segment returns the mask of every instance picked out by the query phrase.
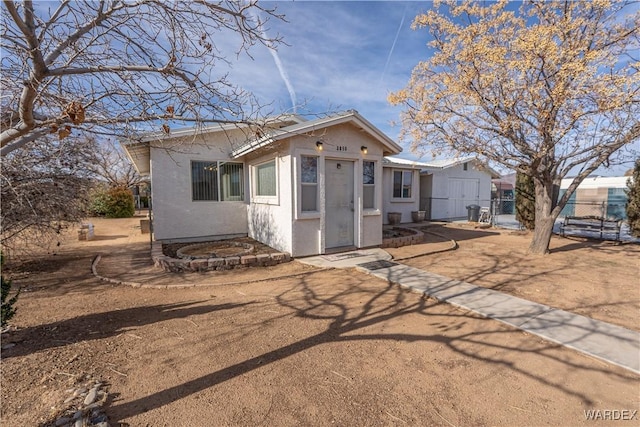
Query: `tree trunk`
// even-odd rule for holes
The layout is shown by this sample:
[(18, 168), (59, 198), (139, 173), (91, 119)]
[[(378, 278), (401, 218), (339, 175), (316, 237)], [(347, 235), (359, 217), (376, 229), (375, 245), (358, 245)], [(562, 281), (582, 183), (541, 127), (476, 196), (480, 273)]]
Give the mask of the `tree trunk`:
[(536, 254), (541, 255), (549, 252), (549, 246), (552, 234), (555, 218), (552, 213), (555, 202), (556, 193), (554, 188), (553, 181), (545, 182), (538, 179), (534, 178), (535, 186), (535, 227), (532, 240), (530, 244), (528, 252), (531, 254)]

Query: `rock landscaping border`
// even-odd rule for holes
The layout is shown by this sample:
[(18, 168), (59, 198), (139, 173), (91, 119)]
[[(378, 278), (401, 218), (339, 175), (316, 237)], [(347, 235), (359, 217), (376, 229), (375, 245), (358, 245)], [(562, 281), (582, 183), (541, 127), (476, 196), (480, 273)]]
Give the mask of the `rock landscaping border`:
[(257, 266), (258, 267), (271, 266), (291, 261), (291, 254), (279, 252), (267, 254), (232, 256), (216, 258), (185, 259), (175, 258), (164, 255), (161, 242), (152, 241), (151, 255), (154, 265), (168, 272), (191, 272), (220, 271)]
[(404, 246), (418, 244), (423, 242), (424, 237), (424, 233), (416, 229), (411, 228), (399, 227), (393, 227), (392, 230), (394, 230), (413, 233), (413, 234), (406, 236), (383, 238), (382, 244), (379, 248), (396, 248)]

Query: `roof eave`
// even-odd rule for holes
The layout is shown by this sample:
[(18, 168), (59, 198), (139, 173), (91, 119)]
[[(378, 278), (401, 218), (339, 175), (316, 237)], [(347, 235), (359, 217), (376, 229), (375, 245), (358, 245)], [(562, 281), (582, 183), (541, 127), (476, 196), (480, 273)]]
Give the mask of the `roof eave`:
[[(353, 121), (361, 128), (365, 130), (382, 144), (389, 151), (384, 151), (384, 155), (393, 154), (399, 154), (403, 149), (391, 139), (363, 117), (355, 111), (350, 112), (339, 116), (330, 117), (316, 121), (311, 121), (304, 126), (294, 129), (296, 134), (303, 134), (315, 130)], [(293, 133), (285, 127), (259, 139), (250, 141), (241, 147), (231, 152), (231, 157), (236, 158), (243, 156), (268, 145), (288, 137)]]
[(256, 140), (250, 141), (246, 144), (234, 150), (230, 153), (231, 158), (236, 159), (264, 147), (276, 142), (279, 138), (275, 138), (272, 136), (266, 136)]
[(130, 142), (119, 142), (124, 149), (126, 156), (131, 162), (138, 173), (144, 176), (150, 175), (150, 147), (148, 142), (128, 141)]

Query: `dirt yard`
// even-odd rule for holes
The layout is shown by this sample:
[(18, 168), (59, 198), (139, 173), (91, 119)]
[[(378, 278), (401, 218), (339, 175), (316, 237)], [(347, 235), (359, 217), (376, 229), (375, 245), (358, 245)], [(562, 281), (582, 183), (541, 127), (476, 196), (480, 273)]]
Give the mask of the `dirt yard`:
[[(295, 262), (273, 267), (216, 273), (167, 275), (149, 268), (144, 254), (149, 240), (136, 226), (137, 220), (95, 220), (97, 239), (80, 243), (71, 236), (62, 241), (55, 254), (43, 255), (6, 270), (23, 289), (12, 330), (2, 335), (2, 426), (46, 425), (74, 403), (64, 403), (72, 389), (90, 380), (104, 381), (109, 393), (104, 407), (111, 425), (148, 426), (302, 425), (403, 426), (621, 425), (620, 421), (586, 420), (585, 410), (637, 411), (640, 407), (639, 376), (500, 324), (402, 290), (354, 270), (316, 270)], [(638, 246), (554, 238), (550, 256), (526, 257), (527, 236), (512, 233), (433, 225), (425, 244), (393, 250), (396, 256), (413, 256), (404, 263), (638, 330), (640, 299)], [(91, 261), (97, 253), (103, 256), (97, 272), (105, 276), (121, 276), (150, 284), (187, 283), (194, 287), (163, 289), (132, 288), (99, 281), (91, 274)], [(457, 240), (459, 249), (418, 257), (451, 236)], [(623, 425), (640, 425), (638, 415)], [(126, 266), (136, 265), (135, 271), (120, 271)]]
[[(551, 254), (543, 256), (531, 256), (526, 253), (531, 237), (531, 233), (505, 230), (475, 229), (463, 224), (432, 225), (422, 229), (428, 233), (425, 237), (427, 242), (437, 242), (440, 236), (455, 240), (459, 244), (459, 249), (403, 261), (408, 265), (510, 294), (561, 309), (616, 324), (631, 329), (640, 330), (640, 245), (631, 243), (617, 244), (615, 242), (553, 236), (551, 244)], [(419, 246), (387, 250), (394, 256), (419, 253)]]

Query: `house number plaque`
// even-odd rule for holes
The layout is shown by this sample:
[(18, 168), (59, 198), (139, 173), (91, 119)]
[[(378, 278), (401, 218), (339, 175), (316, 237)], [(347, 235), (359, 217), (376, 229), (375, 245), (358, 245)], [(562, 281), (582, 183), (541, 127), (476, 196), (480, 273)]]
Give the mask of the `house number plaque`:
[(342, 146), (338, 145), (337, 147), (336, 145), (336, 150), (339, 151), (345, 151), (346, 153), (347, 149), (347, 146)]

